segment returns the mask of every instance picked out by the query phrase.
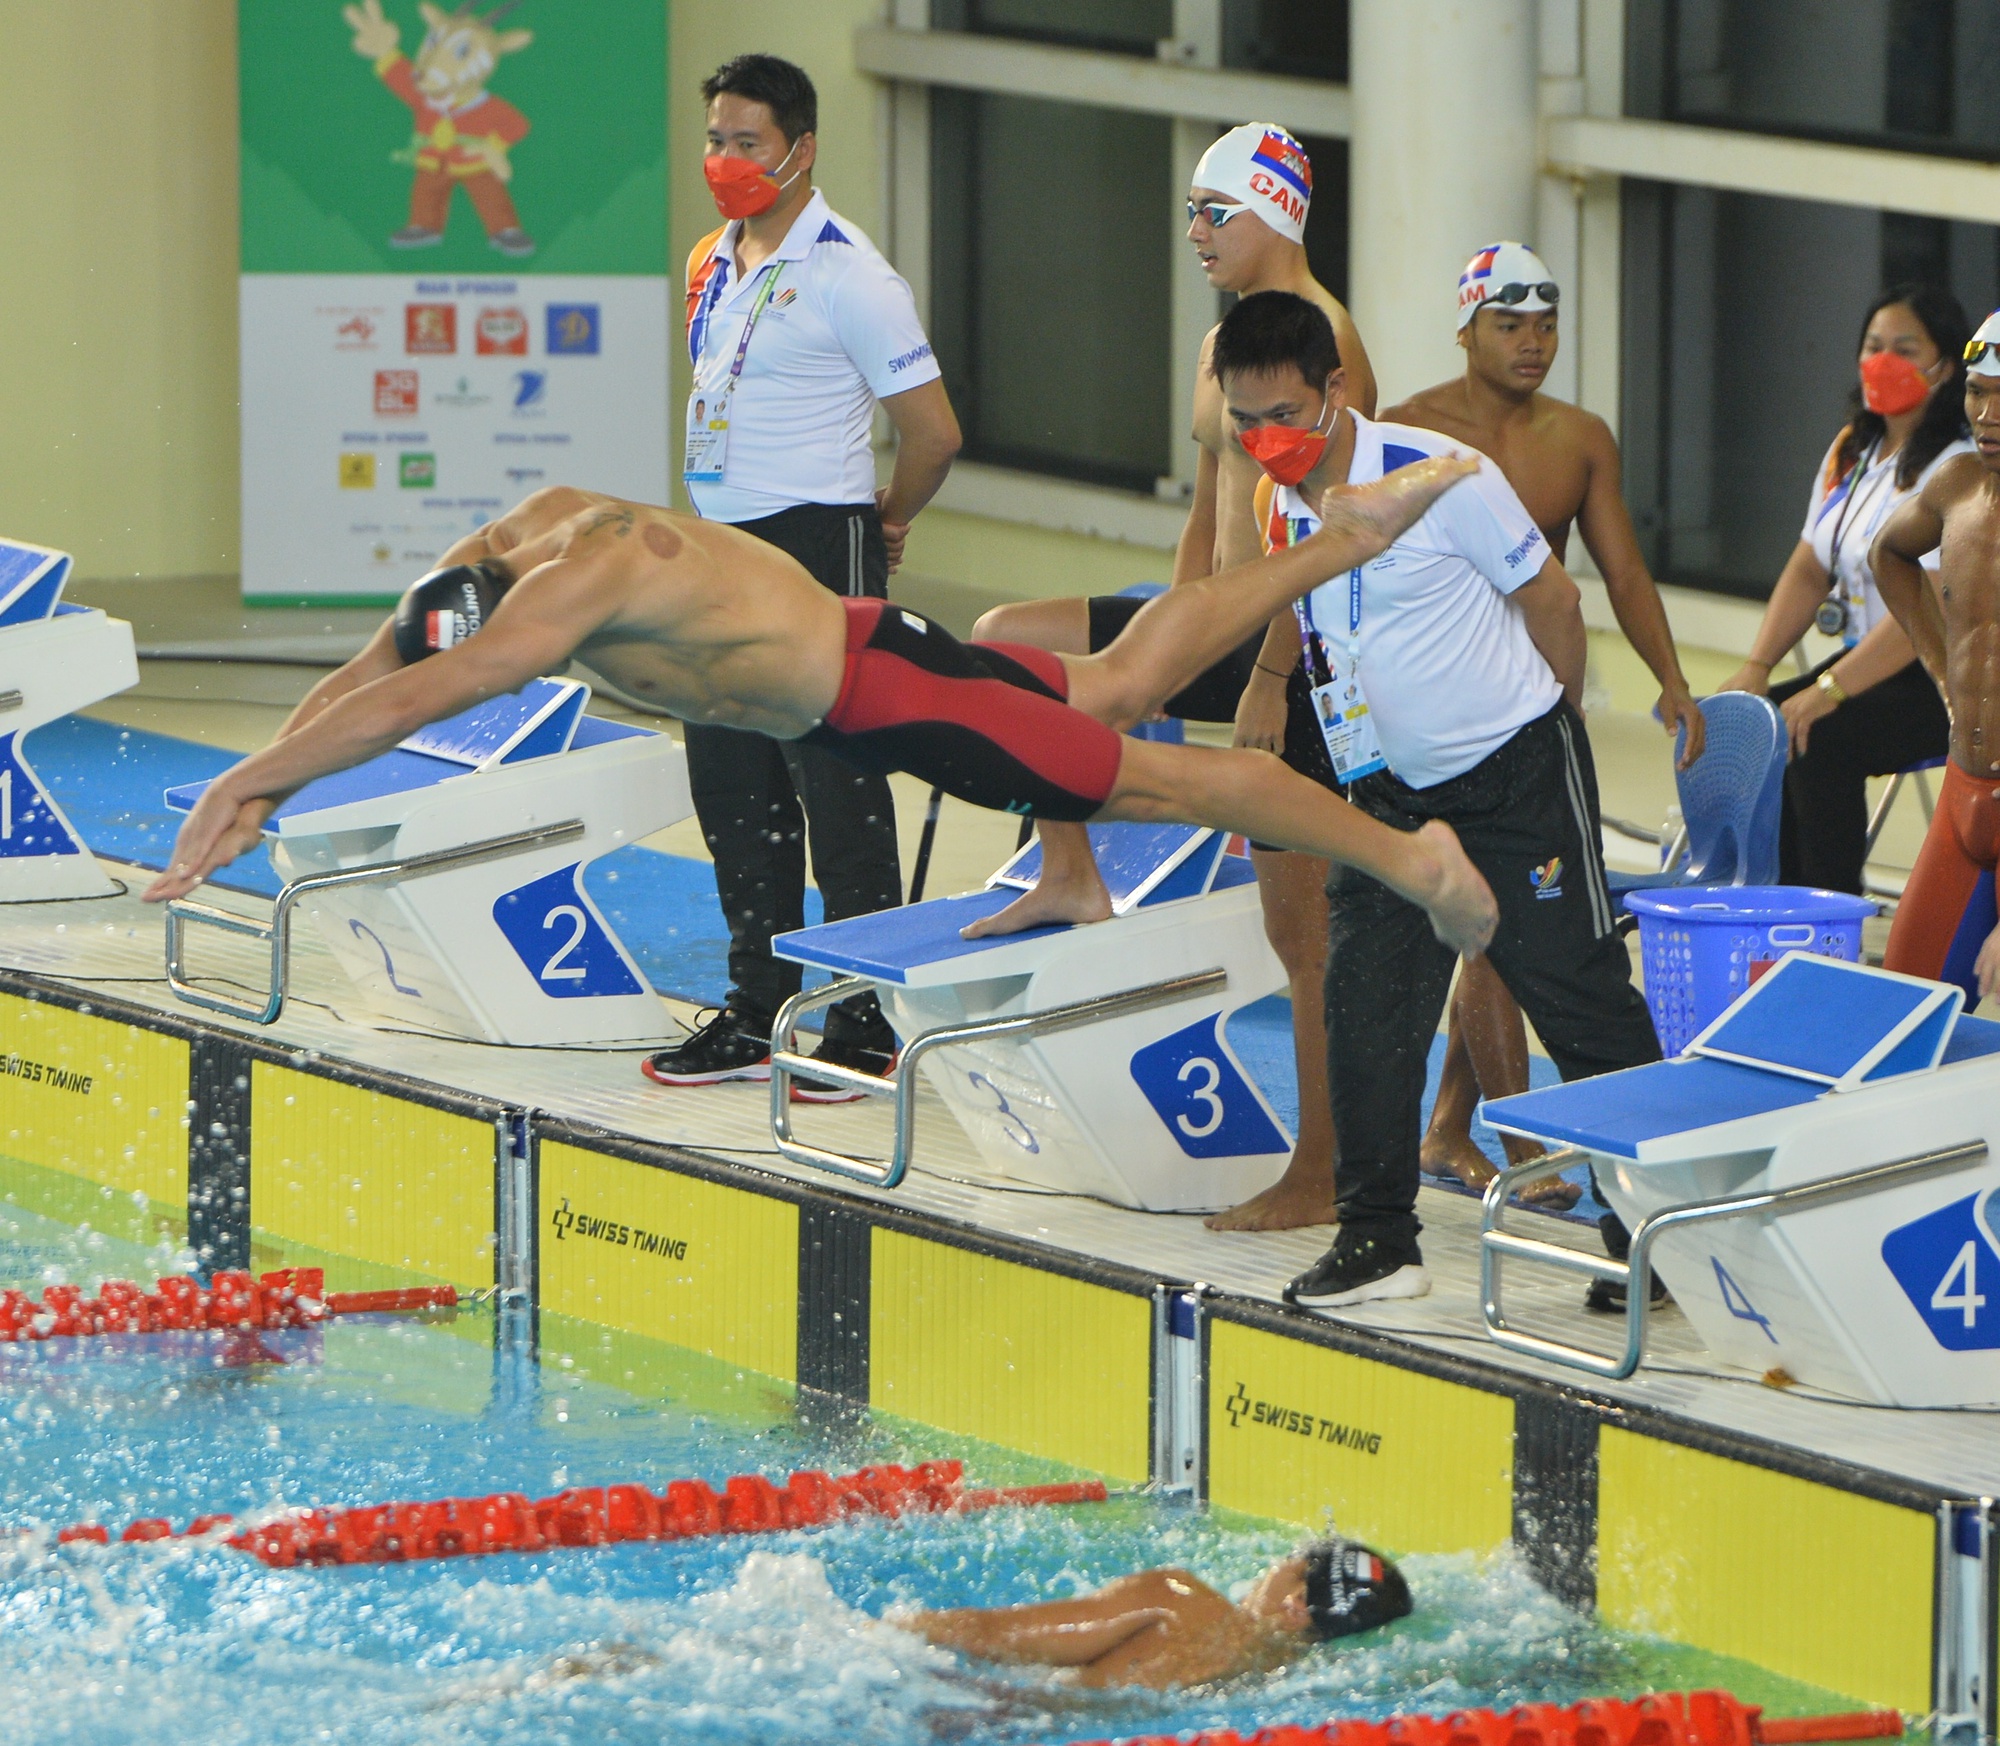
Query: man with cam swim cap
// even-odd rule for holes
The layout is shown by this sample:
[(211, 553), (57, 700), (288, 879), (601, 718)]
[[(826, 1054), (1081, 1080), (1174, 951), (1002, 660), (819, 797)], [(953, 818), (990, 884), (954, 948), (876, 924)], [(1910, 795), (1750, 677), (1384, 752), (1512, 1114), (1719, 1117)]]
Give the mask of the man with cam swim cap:
[[(1231, 129), (1213, 142), (1197, 165), (1188, 196), (1188, 240), (1214, 289), (1246, 297), (1271, 290), (1293, 293), (1320, 308), (1331, 322), (1346, 375), (1348, 402), (1367, 416), (1375, 412), (1376, 384), (1366, 352), (1347, 310), (1313, 275), (1304, 246), (1313, 170), (1301, 142), (1276, 122), (1254, 122)], [(1270, 1230), (1327, 1222), (1333, 1215), (1332, 1174), (1335, 1139), (1329, 1108), (1321, 1005), (1327, 933), (1326, 866), (1316, 858), (1252, 844), (1266, 932), (1289, 977), (1301, 1115), (1291, 1160), (1279, 1184), (1207, 1220), (1217, 1230)], [(1176, 551), (1173, 579), (1176, 585), (1251, 561), (1266, 548), (1255, 500), (1263, 474), (1232, 428), (1211, 366), (1214, 330), (1203, 340), (1190, 415), (1198, 453), (1194, 496)], [(1294, 770), (1326, 785), (1334, 783), (1293, 636), (1288, 659), (1259, 670), (1256, 637), (1165, 704), (1165, 713), (1185, 719), (1234, 723), (1234, 744), (1275, 752)], [(1107, 647), (1141, 604), (1121, 596), (1027, 602), (996, 609), (980, 620), (975, 635), (1080, 654)], [(1061, 825), (1043, 828), (1046, 873), (1041, 887), (981, 930), (997, 932), (1049, 919), (1088, 921), (1109, 915), (1109, 901), (1085, 846)]]
[(985, 1660), (1071, 1669), (1077, 1683), (1089, 1687), (1133, 1686), (1159, 1688), (1192, 1685), (1285, 1666), (1316, 1644), (1374, 1630), (1411, 1614), (1412, 1601), (1405, 1579), (1393, 1563), (1371, 1548), (1335, 1536), (1308, 1546), (1264, 1572), (1237, 1605), (1183, 1568), (1157, 1569), (1118, 1579), (1081, 1599), (998, 1608), (973, 1608), (887, 1617), (887, 1621), (946, 1648)]
[[(1542, 258), (1520, 242), (1502, 241), (1476, 249), (1458, 281), (1457, 340), (1467, 359), (1463, 375), (1424, 390), (1383, 414), (1386, 421), (1437, 431), (1493, 459), (1561, 560), (1574, 524), (1602, 577), (1620, 628), (1654, 674), (1660, 689), (1657, 713), (1669, 737), (1686, 728), (1683, 768), (1702, 753), (1705, 723), (1687, 685), (1657, 587), (1647, 570), (1622, 494), (1620, 450), (1608, 426), (1594, 414), (1541, 392), (1558, 352), (1560, 288)], [(1521, 1012), (1489, 963), (1481, 959), (1463, 967), (1451, 1006), (1446, 1060), (1421, 1157), (1424, 1170), (1481, 1186), (1495, 1172), (1470, 1136), (1476, 1101), (1528, 1089), (1528, 1050)], [(1509, 1136), (1506, 1153), (1515, 1164), (1537, 1155), (1541, 1148)], [(1551, 1182), (1538, 1198), (1572, 1203), (1578, 1192), (1569, 1184)], [(1622, 1227), (1607, 1234), (1618, 1245)]]
[[(2000, 914), (1996, 914), (1996, 868), (2000, 868), (2000, 309), (1983, 321), (1966, 348), (1965, 408), (1976, 452), (1946, 460), (1920, 492), (1894, 512), (1875, 541), (1870, 562), (1880, 592), (1947, 702), (1951, 724), (1950, 755), (1930, 825), (1895, 916), (1883, 963), (1890, 970), (1961, 984), (1972, 1001), (2000, 993)], [(1941, 553), (1937, 570), (1926, 570), (1920, 561), (1933, 550)]]
[[(703, 172), (723, 223), (696, 245), (687, 262), (686, 338), (692, 373), (684, 456), (685, 489), (702, 518), (735, 525), (790, 554), (833, 594), (885, 598), (909, 524), (944, 480), (960, 434), (908, 286), (853, 222), (833, 211), (812, 185), (818, 146), (816, 91), (803, 69), (770, 55), (732, 59), (703, 82), (707, 140)], [(730, 986), (723, 1008), (681, 1043), (648, 1061), (648, 1076), (673, 1087), (769, 1079), (770, 1034), (778, 1007), (799, 989), (801, 970), (771, 954), (771, 935), (803, 926), (807, 844), (828, 920), (891, 907), (902, 901), (893, 801), (885, 780), (853, 770), (813, 746), (782, 744), (698, 723), (685, 734), (690, 784), (730, 934)], [(872, 993), (830, 1007), (820, 1054), (837, 1065), (880, 1074), (890, 1066), (895, 1041)], [(878, 402), (899, 433), (891, 483), (877, 491), (871, 426)], [(812, 1102), (849, 1097), (818, 1081), (802, 1092)]]

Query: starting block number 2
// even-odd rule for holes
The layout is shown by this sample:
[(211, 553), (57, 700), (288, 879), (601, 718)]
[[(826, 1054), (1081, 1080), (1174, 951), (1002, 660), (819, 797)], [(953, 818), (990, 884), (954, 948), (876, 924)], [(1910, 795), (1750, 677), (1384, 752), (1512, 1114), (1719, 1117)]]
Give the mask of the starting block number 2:
[(494, 921), (544, 994), (557, 999), (635, 994), (645, 992), (609, 933), (584, 900), (578, 882), (580, 866), (572, 864), (503, 895), (493, 907)]

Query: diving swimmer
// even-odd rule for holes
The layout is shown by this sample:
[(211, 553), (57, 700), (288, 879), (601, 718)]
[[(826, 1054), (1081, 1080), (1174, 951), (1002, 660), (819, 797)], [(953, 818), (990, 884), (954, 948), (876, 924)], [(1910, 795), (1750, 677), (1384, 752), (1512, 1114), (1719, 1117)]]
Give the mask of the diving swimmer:
[(1475, 465), (1446, 455), (1360, 488), (1328, 491), (1323, 532), (1293, 548), (1152, 600), (1110, 648), (1091, 656), (1061, 656), (1023, 647), (961, 643), (930, 620), (876, 599), (834, 597), (780, 550), (726, 525), (572, 488), (547, 488), (454, 547), (356, 657), (313, 689), (272, 744), (217, 777), (182, 825), (168, 869), (143, 894), (154, 903), (182, 895), (254, 845), (277, 803), (306, 783), (387, 752), (410, 734), (580, 658), (616, 686), (682, 718), (825, 745), (865, 770), (906, 770), (975, 805), (1051, 818), (1198, 823), (1353, 864), (1426, 910), (1441, 940), (1469, 954), (1485, 948), (1496, 914), (1492, 893), (1442, 823), (1407, 832), (1382, 825), (1264, 753), (1139, 742), (1120, 734), (1293, 599), (1380, 553)]
[(1182, 1568), (1157, 1569), (1120, 1578), (1077, 1600), (889, 1616), (888, 1621), (937, 1645), (990, 1661), (1069, 1669), (1081, 1685), (1164, 1687), (1194, 1685), (1284, 1666), (1316, 1644), (1376, 1628), (1409, 1614), (1413, 1603), (1399, 1569), (1370, 1548), (1335, 1537), (1309, 1546), (1265, 1571), (1237, 1605)]

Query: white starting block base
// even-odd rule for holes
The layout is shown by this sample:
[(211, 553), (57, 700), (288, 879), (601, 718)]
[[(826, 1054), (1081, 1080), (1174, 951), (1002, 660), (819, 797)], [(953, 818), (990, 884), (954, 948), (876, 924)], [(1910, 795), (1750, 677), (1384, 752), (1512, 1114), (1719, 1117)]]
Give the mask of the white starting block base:
[(1802, 1383), (1903, 1408), (2000, 1403), (2000, 1025), (1958, 1016), (1959, 989), (1793, 952), (1730, 1008), (1680, 1059), (1488, 1103), (1484, 1118), (1498, 1129), (1589, 1153), (1601, 1191), (1628, 1226), (1703, 1202), (1800, 1188), (1905, 1160), (1970, 1148), (1968, 1162), (1887, 1183), (1850, 1198), (1662, 1229), (1652, 1260), (1679, 1304), (1716, 1357), (1762, 1374), (1780, 1368)]
[(67, 714), (130, 688), (139, 680), (131, 626), (93, 609), (61, 604), (61, 594), (72, 563), (67, 554), (13, 542), (0, 542), (0, 903), (103, 896), (118, 890), (27, 761), (22, 743), (29, 733)]
[(923, 1070), (988, 1165), (1009, 1179), (1150, 1211), (1190, 1212), (1231, 1206), (1276, 1182), (1289, 1158), (1292, 1139), (1229, 1044), (1224, 1027), (1230, 1014), (1286, 986), (1285, 973), (1265, 939), (1258, 895), (1247, 861), (1224, 855), (1216, 833), (1173, 827), (1093, 827), (1119, 914), (1104, 923), (965, 941), (958, 930), (1016, 898), (1014, 863), (1006, 885), (779, 936), (772, 944), (780, 956), (872, 983), (897, 1033), (906, 1043), (931, 1030), (1048, 1012), (1148, 985), (1220, 970), (1217, 985), (1165, 1004), (1045, 1035), (997, 1036), (946, 1045), (924, 1056)]
[[(488, 1042), (551, 1045), (654, 1040), (666, 1031), (664, 1009), (630, 954), (583, 888), (582, 871), (592, 860), (692, 814), (684, 752), (668, 735), (592, 719), (583, 713), (590, 691), (578, 681), (541, 681), (414, 735), (394, 752), (302, 788), (268, 821), (273, 864), (288, 883), (347, 869), (377, 867), (575, 820), (582, 828), (564, 840), (438, 872), (315, 891), (301, 899), (370, 1013), (389, 1022)], [(197, 786), (169, 791), (168, 803), (185, 810), (202, 792)]]

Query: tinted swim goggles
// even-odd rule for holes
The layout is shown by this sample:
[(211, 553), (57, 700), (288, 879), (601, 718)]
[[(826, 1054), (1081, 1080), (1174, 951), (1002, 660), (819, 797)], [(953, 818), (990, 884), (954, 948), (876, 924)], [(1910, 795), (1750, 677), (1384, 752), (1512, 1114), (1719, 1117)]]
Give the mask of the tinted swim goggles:
[(1190, 199), (1185, 206), (1190, 224), (1203, 216), (1212, 227), (1219, 228), (1234, 217), (1250, 210), (1245, 204), (1216, 202), (1198, 203)]
[(1992, 356), (2000, 357), (2000, 342), (1986, 341), (1975, 338), (1966, 343), (1963, 353), (1963, 357), (1968, 366), (1975, 365)]
[(1510, 283), (1489, 291), (1481, 302), (1485, 304), (1512, 305), (1522, 303), (1532, 295), (1551, 307), (1560, 301), (1560, 289), (1556, 282), (1545, 281), (1533, 283)]

